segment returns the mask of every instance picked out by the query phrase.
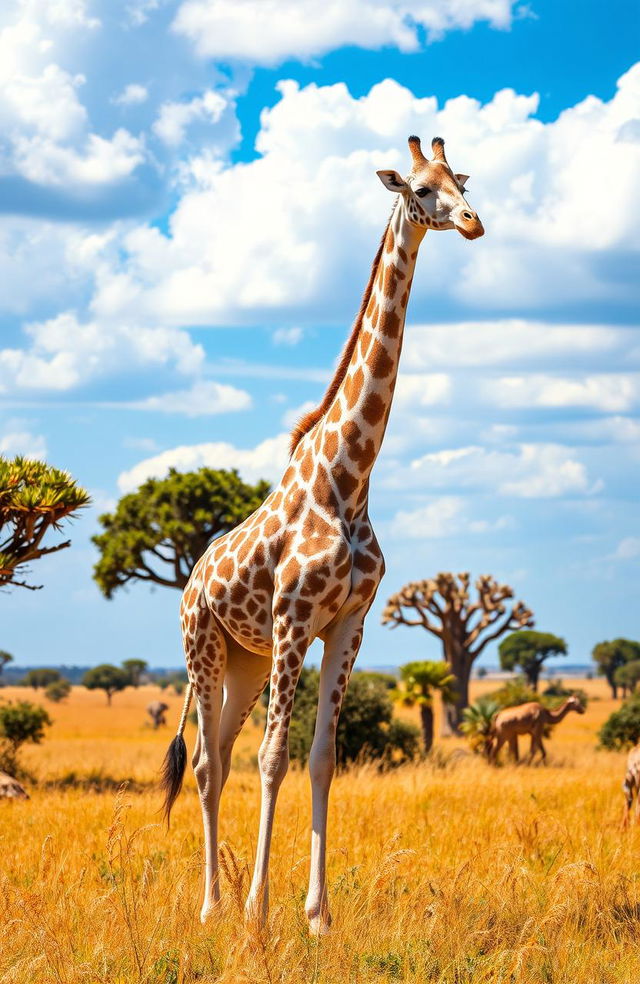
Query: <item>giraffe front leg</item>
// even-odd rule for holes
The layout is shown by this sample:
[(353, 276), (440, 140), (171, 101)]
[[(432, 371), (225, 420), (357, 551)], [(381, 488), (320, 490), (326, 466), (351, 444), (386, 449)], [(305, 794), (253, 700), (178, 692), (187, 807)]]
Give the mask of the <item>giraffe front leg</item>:
[(310, 877), (305, 909), (311, 935), (327, 934), (331, 923), (326, 882), (326, 851), (328, 800), (336, 763), (336, 732), (340, 710), (352, 668), (362, 640), (364, 611), (350, 616), (330, 631), (325, 638), (324, 653), (320, 673), (319, 697), (315, 731), (309, 761), (309, 767), (312, 790), (312, 827)]
[(259, 763), (261, 779), (261, 807), (258, 842), (253, 877), (245, 909), (247, 919), (261, 927), (266, 923), (269, 901), (268, 868), (274, 816), (279, 788), (287, 772), (289, 760), (288, 743), (289, 726), (295, 691), (309, 641), (309, 626), (296, 624), (289, 615), (279, 615), (274, 620), (273, 636), (274, 640), (270, 698), (265, 733), (259, 752)]

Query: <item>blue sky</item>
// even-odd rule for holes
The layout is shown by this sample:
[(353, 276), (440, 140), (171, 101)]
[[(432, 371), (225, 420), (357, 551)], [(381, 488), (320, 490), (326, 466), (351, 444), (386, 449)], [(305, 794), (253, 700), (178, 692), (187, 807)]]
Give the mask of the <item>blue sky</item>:
[(56, 0), (12, 0), (0, 12), (0, 451), (44, 456), (90, 488), (95, 504), (72, 526), (73, 548), (37, 563), (32, 573), (44, 590), (5, 595), (0, 644), (23, 663), (94, 663), (140, 656), (156, 666), (181, 664), (176, 592), (136, 586), (107, 603), (91, 579), (97, 516), (149, 475), (163, 475), (169, 467), (236, 466), (247, 479), (278, 479), (286, 458), (287, 430), (301, 407), (320, 398), (355, 312), (391, 201), (374, 174), (378, 167), (408, 168), (406, 137), (443, 135), (454, 170), (470, 173), (469, 198), (486, 225), (485, 239), (469, 244), (453, 233), (429, 234), (422, 248), (412, 294), (398, 390), (385, 446), (374, 471), (370, 509), (389, 567), (366, 628), (361, 664), (387, 664), (438, 653), (435, 639), (412, 629), (385, 630), (378, 623), (385, 598), (407, 581), (450, 569), (506, 579), (535, 612), (538, 627), (567, 637), (572, 662), (583, 662), (595, 642), (617, 635), (638, 636), (640, 334), (637, 327), (640, 109), (637, 4), (615, 0), (604, 19), (596, 3), (494, 0), (443, 0), (418, 4), (396, 0), (284, 0), (274, 6), (257, 0)]

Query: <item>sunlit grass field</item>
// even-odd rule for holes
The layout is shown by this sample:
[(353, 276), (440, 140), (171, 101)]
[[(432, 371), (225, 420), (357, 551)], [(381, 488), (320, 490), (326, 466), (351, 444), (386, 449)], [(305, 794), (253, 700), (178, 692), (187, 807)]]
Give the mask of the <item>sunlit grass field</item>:
[[(356, 768), (335, 778), (331, 799), (329, 881), (334, 924), (331, 935), (317, 941), (308, 937), (303, 909), (308, 871), (310, 800), (307, 774), (292, 767), (280, 793), (272, 854), (271, 919), (262, 935), (246, 932), (241, 914), (257, 837), (259, 792), (256, 758), (262, 728), (250, 720), (237, 742), (234, 769), (224, 794), (221, 818), (223, 903), (217, 921), (202, 928), (198, 919), (201, 885), (201, 821), (193, 777), (190, 770), (168, 834), (159, 821), (160, 798), (153, 783), (181, 708), (181, 698), (170, 696), (169, 727), (154, 732), (145, 720), (145, 706), (161, 694), (154, 686), (116, 694), (109, 709), (102, 693), (75, 688), (65, 703), (47, 706), (54, 722), (43, 745), (24, 749), (23, 764), (37, 779), (28, 802), (0, 801), (1, 893), (0, 982), (144, 982), (160, 984), (183, 982), (299, 982), (360, 984), (391, 981), (455, 984), (640, 982), (640, 826), (621, 834), (623, 755), (596, 750), (596, 731), (615, 706), (602, 681), (575, 681), (593, 697), (585, 716), (568, 715), (547, 744), (549, 765), (536, 768), (503, 766), (495, 770), (471, 755), (450, 754), (465, 744), (456, 740), (439, 741), (432, 761), (381, 774), (371, 767)], [(5, 687), (1, 697), (43, 700), (40, 693)], [(474, 696), (497, 685), (483, 680), (474, 686)], [(193, 748), (194, 728), (188, 724), (187, 744)]]

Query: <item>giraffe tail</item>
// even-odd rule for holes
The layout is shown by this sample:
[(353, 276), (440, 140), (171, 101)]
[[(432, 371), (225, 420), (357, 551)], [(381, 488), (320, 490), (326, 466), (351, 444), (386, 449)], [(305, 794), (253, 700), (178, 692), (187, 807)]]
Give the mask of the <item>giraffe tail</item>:
[(164, 817), (169, 828), (171, 809), (180, 792), (182, 787), (187, 758), (187, 750), (183, 735), (192, 695), (192, 685), (188, 682), (186, 690), (182, 712), (177, 732), (167, 751), (162, 767), (160, 785), (165, 795), (163, 810)]

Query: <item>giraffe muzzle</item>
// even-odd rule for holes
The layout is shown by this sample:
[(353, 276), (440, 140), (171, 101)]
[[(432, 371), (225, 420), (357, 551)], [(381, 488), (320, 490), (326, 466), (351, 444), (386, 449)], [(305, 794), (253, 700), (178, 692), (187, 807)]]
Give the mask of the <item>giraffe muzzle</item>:
[(465, 209), (458, 213), (454, 222), (455, 228), (465, 239), (472, 240), (479, 238), (484, 235), (484, 228), (480, 220), (477, 215), (469, 210)]

